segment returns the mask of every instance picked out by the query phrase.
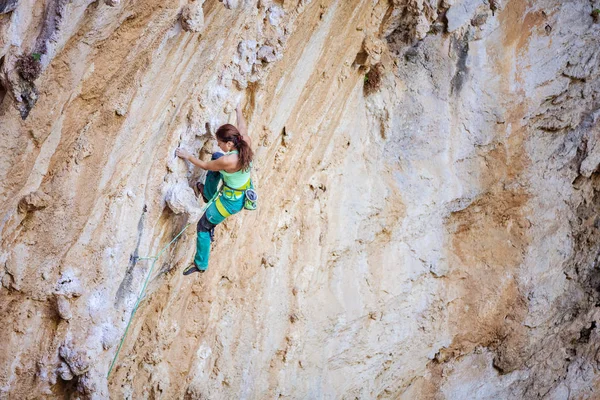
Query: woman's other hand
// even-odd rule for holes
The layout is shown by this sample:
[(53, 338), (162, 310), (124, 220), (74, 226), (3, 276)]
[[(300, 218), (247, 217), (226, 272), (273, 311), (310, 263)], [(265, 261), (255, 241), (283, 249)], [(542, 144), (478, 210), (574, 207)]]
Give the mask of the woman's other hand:
[(177, 148), (176, 151), (176, 155), (181, 158), (184, 159), (189, 159), (192, 155), (191, 153), (186, 150), (182, 148)]

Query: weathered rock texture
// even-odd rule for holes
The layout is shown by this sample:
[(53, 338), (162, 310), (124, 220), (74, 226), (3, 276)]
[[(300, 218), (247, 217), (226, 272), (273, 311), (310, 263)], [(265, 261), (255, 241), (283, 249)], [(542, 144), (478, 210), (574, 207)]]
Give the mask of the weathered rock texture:
[[(597, 0), (356, 0), (123, 1), (0, 0), (0, 317), (0, 398), (117, 398), (262, 399), (266, 398), (553, 399), (599, 398), (600, 215), (600, 29)], [(218, 227), (209, 272), (185, 278), (180, 274), (193, 258), (195, 239), (193, 225), (161, 255), (109, 378), (107, 373), (152, 262), (144, 257), (157, 255), (198, 213), (189, 189), (202, 174), (173, 155), (179, 145), (208, 158), (217, 126), (230, 120), (237, 101), (243, 105), (256, 151), (254, 179), (260, 195), (259, 211), (237, 214)]]

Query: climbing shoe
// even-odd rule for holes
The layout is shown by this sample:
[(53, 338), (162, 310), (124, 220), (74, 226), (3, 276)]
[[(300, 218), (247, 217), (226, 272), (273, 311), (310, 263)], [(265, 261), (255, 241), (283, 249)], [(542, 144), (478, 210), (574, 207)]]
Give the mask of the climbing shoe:
[(192, 264), (186, 268), (183, 272), (183, 275), (189, 275), (195, 272), (199, 272), (202, 273), (206, 271), (201, 269), (200, 269), (194, 264)]
[(201, 196), (205, 203), (208, 203), (209, 201), (204, 195), (204, 184), (199, 182), (196, 183), (196, 188), (197, 196)]

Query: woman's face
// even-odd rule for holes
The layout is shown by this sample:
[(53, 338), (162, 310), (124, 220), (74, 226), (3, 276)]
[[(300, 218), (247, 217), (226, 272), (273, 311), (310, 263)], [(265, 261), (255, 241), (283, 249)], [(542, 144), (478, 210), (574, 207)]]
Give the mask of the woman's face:
[(227, 152), (231, 151), (233, 147), (233, 142), (229, 141), (230, 142), (224, 142), (219, 139), (217, 139), (217, 143), (219, 147), (222, 151)]

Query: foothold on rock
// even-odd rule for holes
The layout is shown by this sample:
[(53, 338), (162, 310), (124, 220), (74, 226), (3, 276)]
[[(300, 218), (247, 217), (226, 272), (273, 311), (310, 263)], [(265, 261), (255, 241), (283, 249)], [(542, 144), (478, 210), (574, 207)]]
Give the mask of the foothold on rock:
[(61, 319), (69, 321), (73, 316), (71, 309), (71, 306), (69, 301), (65, 296), (61, 295), (57, 295), (56, 297), (57, 305), (57, 310), (59, 315)]
[(104, 0), (105, 4), (111, 7), (115, 7), (119, 5), (121, 1), (119, 0)]
[(19, 202), (18, 207), (18, 211), (22, 213), (43, 209), (49, 205), (51, 198), (46, 194), (40, 191), (35, 191), (23, 197)]
[(17, 7), (19, 0), (0, 0), (0, 14), (3, 14), (8, 13), (14, 11)]
[(204, 28), (204, 16), (202, 7), (204, 2), (199, 0), (185, 6), (182, 11), (181, 18), (181, 24), (183, 29), (188, 32), (192, 32), (197, 33), (201, 32)]

